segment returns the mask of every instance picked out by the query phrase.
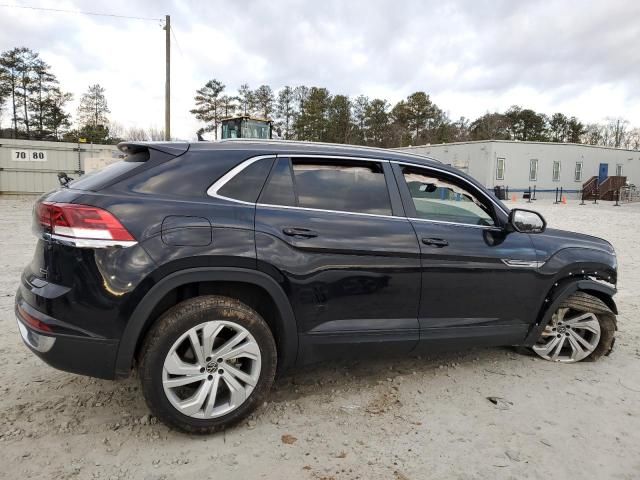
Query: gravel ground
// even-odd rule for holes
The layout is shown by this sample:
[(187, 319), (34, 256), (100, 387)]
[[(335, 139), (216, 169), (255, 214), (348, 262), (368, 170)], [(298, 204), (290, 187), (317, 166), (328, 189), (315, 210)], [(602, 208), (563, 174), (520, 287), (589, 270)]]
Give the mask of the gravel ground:
[[(294, 372), (278, 380), (267, 403), (245, 423), (222, 434), (206, 437), (193, 437), (171, 431), (148, 415), (136, 378), (115, 382), (85, 378), (51, 369), (30, 353), (19, 338), (13, 312), (13, 298), (23, 266), (30, 260), (35, 241), (30, 231), (31, 198), (0, 198), (0, 244), (2, 248), (0, 290), (0, 477), (61, 479), (282, 478), (322, 479), (523, 478), (640, 478), (640, 325), (637, 320), (640, 307), (640, 251), (637, 247), (640, 224), (640, 203), (616, 208), (609, 204), (553, 205), (548, 201), (529, 204), (543, 213), (551, 226), (603, 236), (615, 245), (620, 266), (619, 292), (616, 298), (620, 310), (618, 339), (614, 353), (598, 362), (573, 365), (557, 365), (503, 348), (469, 351), (429, 357), (326, 364)], [(508, 403), (496, 406), (486, 399), (490, 396), (503, 397)]]

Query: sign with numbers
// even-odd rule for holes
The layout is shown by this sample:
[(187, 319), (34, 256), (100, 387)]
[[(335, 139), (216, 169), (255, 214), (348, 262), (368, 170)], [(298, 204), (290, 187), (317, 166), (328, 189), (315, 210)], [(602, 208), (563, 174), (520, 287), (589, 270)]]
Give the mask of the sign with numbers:
[(16, 161), (26, 161), (47, 162), (47, 152), (39, 150), (11, 150), (11, 160)]

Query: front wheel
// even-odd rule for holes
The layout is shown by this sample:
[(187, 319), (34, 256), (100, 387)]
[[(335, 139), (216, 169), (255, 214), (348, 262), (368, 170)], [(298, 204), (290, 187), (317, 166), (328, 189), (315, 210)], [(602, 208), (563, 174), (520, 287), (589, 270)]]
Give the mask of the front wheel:
[(147, 336), (143, 347), (140, 374), (144, 396), (151, 411), (167, 425), (189, 433), (211, 433), (231, 425), (243, 419), (261, 403), (271, 387), (275, 376), (277, 356), (275, 343), (269, 327), (259, 314), (244, 304), (234, 299), (216, 296), (202, 296), (185, 301), (173, 307), (160, 317)]
[(565, 363), (572, 363), (584, 360), (594, 361), (611, 351), (615, 340), (616, 320), (615, 315), (603, 301), (596, 297), (583, 292), (577, 292), (560, 305), (533, 348), (534, 352), (546, 360)]

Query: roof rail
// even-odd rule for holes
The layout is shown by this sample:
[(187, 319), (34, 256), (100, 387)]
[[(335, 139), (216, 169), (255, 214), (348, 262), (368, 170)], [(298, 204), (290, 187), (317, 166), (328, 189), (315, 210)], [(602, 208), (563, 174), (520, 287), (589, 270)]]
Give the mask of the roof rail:
[(291, 145), (329, 147), (338, 149), (361, 150), (365, 150), (374, 151), (379, 153), (384, 152), (391, 152), (422, 159), (426, 159), (440, 163), (443, 163), (441, 161), (434, 158), (416, 153), (384, 148), (380, 147), (365, 146), (359, 145), (308, 141), (273, 139), (259, 139), (237, 138), (231, 138), (229, 139), (225, 139), (217, 140), (218, 143), (245, 143), (268, 144), (276, 144)]

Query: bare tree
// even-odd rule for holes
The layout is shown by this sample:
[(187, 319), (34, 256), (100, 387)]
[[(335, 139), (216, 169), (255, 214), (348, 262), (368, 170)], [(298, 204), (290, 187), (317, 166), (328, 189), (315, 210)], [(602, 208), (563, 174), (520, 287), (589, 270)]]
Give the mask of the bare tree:
[(623, 143), (624, 148), (631, 150), (640, 150), (640, 128), (634, 128), (627, 133), (625, 137), (624, 144)]
[(144, 128), (136, 127), (129, 127), (125, 133), (126, 140), (133, 141), (147, 141), (148, 137), (147, 133)]
[(147, 137), (152, 141), (162, 141), (165, 139), (164, 130), (156, 127), (149, 127), (147, 130)]
[(608, 123), (607, 127), (608, 133), (608, 146), (619, 148), (623, 145), (629, 124), (627, 120), (620, 118), (608, 118)]

